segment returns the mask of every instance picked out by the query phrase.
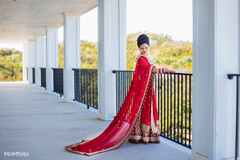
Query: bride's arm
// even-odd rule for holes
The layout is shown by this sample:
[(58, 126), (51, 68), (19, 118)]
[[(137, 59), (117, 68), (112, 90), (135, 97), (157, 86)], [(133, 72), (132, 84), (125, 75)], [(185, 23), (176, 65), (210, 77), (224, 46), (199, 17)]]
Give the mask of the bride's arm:
[(155, 74), (159, 73), (158, 72), (158, 69), (154, 66), (152, 73)]
[(154, 66), (153, 70), (153, 74), (162, 73), (172, 73), (175, 71), (172, 71), (166, 68), (157, 68)]

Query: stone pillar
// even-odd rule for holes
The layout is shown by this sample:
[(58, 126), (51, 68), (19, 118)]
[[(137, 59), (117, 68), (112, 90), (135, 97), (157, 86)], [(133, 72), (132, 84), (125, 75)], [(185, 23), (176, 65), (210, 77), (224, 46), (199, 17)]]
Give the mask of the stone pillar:
[(80, 20), (80, 16), (73, 13), (64, 13), (63, 18), (64, 16), (64, 68), (63, 73), (64, 79), (64, 89), (63, 87), (64, 93), (64, 99), (67, 103), (68, 102), (72, 101), (74, 97), (74, 73), (72, 69), (73, 68), (80, 68)]
[(40, 67), (43, 67), (43, 63), (44, 47), (44, 36), (37, 36), (36, 39), (36, 55), (35, 60), (36, 66), (35, 70), (36, 84), (37, 86), (41, 86), (41, 74)]
[(238, 73), (239, 55), (238, 47), (239, 41), (239, 25), (238, 21), (239, 15), (239, 4), (238, 0), (193, 0), (193, 92), (192, 135), (193, 139), (192, 144), (192, 160), (207, 160), (230, 159), (234, 158), (235, 138), (235, 126), (236, 88), (235, 81), (227, 79), (227, 73)]
[(22, 67), (23, 75), (23, 81), (26, 82), (28, 81), (28, 69), (29, 65), (28, 56), (29, 55), (28, 50), (28, 43), (24, 43), (23, 46), (23, 50), (24, 48), (23, 53), (23, 69)]
[(98, 88), (98, 99), (99, 117), (104, 120), (111, 120), (116, 114), (116, 81), (115, 76), (112, 72), (112, 70), (119, 69), (126, 69), (126, 0), (99, 0), (98, 3), (98, 75), (98, 79), (99, 83)]
[(29, 40), (28, 43), (28, 55), (29, 53), (28, 60), (28, 65), (29, 63), (28, 72), (28, 79), (30, 84), (34, 83), (33, 82), (32, 80), (33, 80), (32, 68), (35, 68), (35, 41), (33, 40)]
[(58, 68), (58, 28), (48, 28), (50, 27), (46, 28), (46, 88), (48, 92), (48, 93), (52, 93), (53, 89), (53, 72), (52, 68)]

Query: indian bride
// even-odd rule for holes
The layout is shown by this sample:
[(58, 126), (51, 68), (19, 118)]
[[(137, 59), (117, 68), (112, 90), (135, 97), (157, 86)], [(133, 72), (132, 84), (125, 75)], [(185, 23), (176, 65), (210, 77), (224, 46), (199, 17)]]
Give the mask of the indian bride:
[(148, 54), (150, 45), (148, 36), (146, 34), (142, 34), (137, 38), (137, 43), (140, 53), (137, 58), (137, 62), (134, 73), (133, 78), (129, 90), (123, 103), (119, 111), (113, 120), (103, 133), (102, 133), (97, 137), (91, 140), (82, 140), (81, 142), (67, 146), (66, 145), (65, 150), (76, 153), (89, 156), (108, 151), (118, 148), (127, 140), (130, 142), (137, 143), (141, 142), (146, 143), (160, 143), (159, 123), (159, 119), (156, 104), (156, 98), (154, 88), (154, 74), (159, 73), (169, 73), (173, 72), (165, 68), (157, 68), (153, 65), (149, 59)]

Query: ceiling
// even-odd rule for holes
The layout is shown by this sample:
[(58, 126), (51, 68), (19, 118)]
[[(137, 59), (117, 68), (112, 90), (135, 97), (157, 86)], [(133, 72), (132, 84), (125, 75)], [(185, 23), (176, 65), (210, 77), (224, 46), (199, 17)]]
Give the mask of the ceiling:
[(35, 39), (36, 36), (45, 35), (46, 26), (51, 27), (59, 27), (63, 25), (63, 13), (66, 12), (76, 13), (80, 15), (88, 11), (97, 6), (98, 0), (0, 0), (0, 43), (24, 43), (30, 40)]

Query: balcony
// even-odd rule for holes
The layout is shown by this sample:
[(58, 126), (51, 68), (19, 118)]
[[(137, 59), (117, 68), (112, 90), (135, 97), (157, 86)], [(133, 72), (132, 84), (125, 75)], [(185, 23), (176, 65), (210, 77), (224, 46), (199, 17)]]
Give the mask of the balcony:
[[(163, 137), (160, 144), (133, 144), (126, 142), (119, 149), (89, 157), (71, 153), (64, 151), (64, 146), (70, 144), (80, 141), (83, 139), (92, 139), (98, 135), (109, 125), (110, 121), (103, 121), (98, 119), (98, 115), (95, 109), (91, 107), (89, 109), (83, 104), (77, 102), (69, 103), (65, 103), (62, 98), (54, 94), (47, 94), (45, 90), (25, 83), (0, 83), (0, 91), (5, 95), (1, 94), (0, 109), (1, 107), (0, 118), (0, 143), (1, 159), (10, 159), (14, 158), (21, 159), (32, 159), (36, 160), (53, 159), (63, 160), (70, 159), (101, 159), (108, 160), (112, 159), (119, 160), (125, 159), (132, 160), (143, 159), (174, 160), (190, 160), (190, 154), (191, 150), (164, 138)], [(30, 157), (4, 157), (4, 152), (28, 152)]]

